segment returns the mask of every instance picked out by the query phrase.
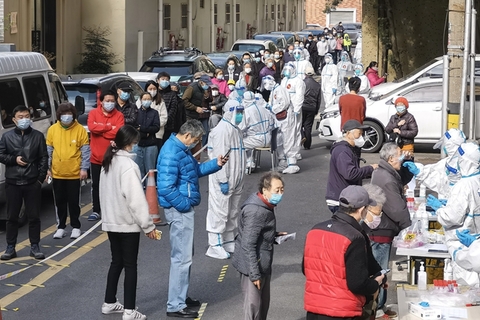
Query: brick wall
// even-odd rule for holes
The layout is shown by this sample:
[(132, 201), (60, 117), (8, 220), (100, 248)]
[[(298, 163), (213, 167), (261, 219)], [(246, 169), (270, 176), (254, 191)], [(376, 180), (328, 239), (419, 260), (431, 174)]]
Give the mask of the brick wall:
[[(325, 10), (325, 4), (327, 0), (306, 0), (306, 23), (315, 23), (325, 26), (327, 20), (326, 15), (323, 11)], [(356, 8), (356, 22), (362, 22), (362, 0), (344, 0), (337, 8)], [(334, 26), (337, 22), (332, 20), (330, 23)]]

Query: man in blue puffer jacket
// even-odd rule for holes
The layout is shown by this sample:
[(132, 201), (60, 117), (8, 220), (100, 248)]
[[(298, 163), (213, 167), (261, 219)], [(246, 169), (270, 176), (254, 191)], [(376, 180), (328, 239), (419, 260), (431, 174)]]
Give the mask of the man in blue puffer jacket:
[(165, 212), (165, 216), (170, 228), (171, 261), (167, 307), (167, 316), (175, 317), (192, 318), (198, 317), (198, 313), (188, 307), (200, 306), (200, 302), (187, 297), (193, 252), (194, 216), (194, 207), (200, 204), (201, 199), (198, 178), (217, 172), (229, 160), (220, 155), (215, 159), (199, 164), (190, 151), (194, 147), (200, 142), (205, 132), (200, 121), (196, 120), (190, 120), (184, 123), (177, 134), (172, 134), (162, 147), (157, 162), (158, 177), (157, 181), (159, 201)]

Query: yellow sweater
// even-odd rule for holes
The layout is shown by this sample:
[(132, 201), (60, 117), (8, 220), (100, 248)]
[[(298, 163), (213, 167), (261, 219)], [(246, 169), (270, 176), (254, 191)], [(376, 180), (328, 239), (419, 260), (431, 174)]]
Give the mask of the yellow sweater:
[(88, 169), (87, 163), (88, 163), (90, 155), (89, 141), (87, 132), (83, 126), (76, 121), (69, 128), (64, 128), (58, 120), (57, 122), (48, 129), (46, 142), (49, 153), (49, 165), (53, 178), (60, 179), (69, 179), (67, 180), (79, 179), (80, 169)]

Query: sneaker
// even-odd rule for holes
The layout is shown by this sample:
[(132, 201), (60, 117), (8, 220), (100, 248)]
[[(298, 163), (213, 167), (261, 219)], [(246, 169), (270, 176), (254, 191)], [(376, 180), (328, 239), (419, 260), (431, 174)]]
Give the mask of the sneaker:
[(215, 247), (209, 246), (208, 251), (207, 249), (206, 256), (208, 256), (217, 259), (228, 259), (230, 258), (230, 254), (221, 246), (213, 246)]
[(71, 233), (71, 237), (69, 238), (73, 239), (77, 239), (81, 234), (81, 230), (78, 228), (73, 228), (72, 232)]
[(16, 247), (12, 245), (8, 245), (4, 254), (2, 256), (1, 254), (0, 260), (9, 260), (13, 258), (16, 258), (17, 256), (15, 248)]
[(101, 219), (101, 217), (99, 213), (93, 212), (93, 213), (89, 215), (87, 220), (90, 221), (96, 221)]
[(294, 174), (298, 172), (299, 172), (300, 168), (296, 165), (291, 165), (286, 168), (286, 169), (282, 171), (285, 174)]
[(124, 307), (118, 300), (114, 303), (103, 303), (102, 308), (102, 314), (106, 314), (123, 313), (124, 311)]
[(60, 239), (66, 236), (66, 233), (64, 229), (57, 229), (57, 230), (53, 236), (54, 239)]
[(384, 311), (384, 314), (388, 316), (389, 318), (393, 318), (397, 317), (397, 313), (396, 312), (389, 309), (388, 309)]
[(31, 245), (30, 256), (40, 260), (43, 259), (45, 259), (45, 255), (41, 252), (38, 244), (33, 244)]
[(303, 146), (306, 140), (307, 140), (305, 137), (301, 139), (301, 146)]
[(129, 309), (125, 309), (123, 313), (122, 320), (145, 320), (148, 318), (143, 314), (142, 314), (136, 310)]

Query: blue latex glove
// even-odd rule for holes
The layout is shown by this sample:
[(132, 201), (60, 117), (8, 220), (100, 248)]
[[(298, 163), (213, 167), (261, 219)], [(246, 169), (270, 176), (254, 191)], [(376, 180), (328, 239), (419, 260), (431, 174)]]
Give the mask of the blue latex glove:
[(407, 161), (402, 164), (402, 166), (407, 168), (411, 174), (412, 173), (415, 177), (416, 176), (420, 173), (420, 169), (415, 165), (416, 164), (410, 161)]
[(442, 202), (440, 201), (434, 196), (430, 194), (430, 195), (427, 196), (427, 200), (426, 202), (427, 206), (431, 207), (432, 209), (436, 211), (443, 206)]
[(220, 187), (221, 191), (224, 195), (227, 195), (229, 190), (229, 186), (228, 182), (224, 182), (226, 183), (220, 183)]
[(440, 202), (444, 205), (446, 205), (448, 200), (446, 199), (439, 199)]
[(333, 95), (334, 94), (336, 94), (337, 90), (336, 88), (332, 88)]
[(468, 247), (476, 240), (477, 240), (478, 235), (472, 235), (470, 234), (470, 230), (466, 229), (465, 230), (461, 230), (463, 231), (456, 230), (456, 234), (460, 242), (467, 247)]

